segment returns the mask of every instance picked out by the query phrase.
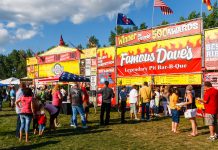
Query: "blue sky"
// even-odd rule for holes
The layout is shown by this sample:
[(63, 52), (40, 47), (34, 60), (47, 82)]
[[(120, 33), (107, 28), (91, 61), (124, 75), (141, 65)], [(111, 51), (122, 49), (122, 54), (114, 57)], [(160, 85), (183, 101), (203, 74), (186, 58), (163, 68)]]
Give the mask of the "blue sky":
[[(134, 21), (136, 25), (140, 25), (140, 23), (145, 22), (150, 28), (152, 19), (153, 0), (54, 0), (50, 1), (46, 0), (0, 0), (0, 54), (7, 54), (14, 49), (23, 49), (25, 50), (29, 48), (35, 52), (45, 50), (52, 46), (58, 45), (61, 33), (66, 43), (72, 42), (75, 46), (81, 43), (85, 47), (89, 36), (94, 35), (99, 39), (101, 45), (108, 45), (108, 38), (111, 30), (115, 29), (116, 15), (119, 11), (125, 14)], [(155, 8), (154, 15), (154, 26), (161, 23), (162, 20), (166, 20), (171, 23), (177, 22), (181, 16), (187, 17), (190, 12), (194, 10), (200, 12), (202, 0), (164, 0), (165, 3), (173, 9), (174, 13), (173, 15), (164, 16), (158, 8)], [(208, 13), (205, 5), (203, 5), (203, 11)], [(217, 0), (210, 0), (213, 3)]]

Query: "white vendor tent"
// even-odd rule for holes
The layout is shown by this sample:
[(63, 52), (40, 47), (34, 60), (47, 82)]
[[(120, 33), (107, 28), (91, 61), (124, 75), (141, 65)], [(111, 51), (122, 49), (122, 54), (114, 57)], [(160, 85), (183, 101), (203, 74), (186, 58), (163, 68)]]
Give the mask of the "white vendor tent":
[(3, 80), (0, 81), (1, 84), (9, 84), (7, 85), (12, 84), (20, 84), (20, 79), (14, 78), (16, 77), (13, 77)]

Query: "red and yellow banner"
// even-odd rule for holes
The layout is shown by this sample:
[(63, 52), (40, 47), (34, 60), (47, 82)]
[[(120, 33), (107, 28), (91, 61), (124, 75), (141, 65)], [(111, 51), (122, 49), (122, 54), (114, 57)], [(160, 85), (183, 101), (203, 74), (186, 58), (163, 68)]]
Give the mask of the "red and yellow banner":
[(205, 33), (205, 66), (207, 70), (217, 70), (218, 68), (218, 64), (217, 66), (218, 62), (218, 28), (215, 29), (210, 30), (206, 30)]
[(149, 43), (144, 44), (125, 47), (119, 48), (117, 50), (117, 72), (119, 77), (130, 76), (138, 76), (156, 74), (183, 73), (197, 72), (201, 72), (201, 35), (196, 35), (194, 36), (185, 37), (174, 39), (168, 40)]
[(31, 58), (27, 58), (26, 61), (27, 66), (31, 65), (35, 65), (39, 63), (38, 62), (36, 58), (37, 57), (29, 57)]
[(81, 53), (80, 58), (83, 59), (96, 57), (96, 47), (92, 48), (82, 50), (83, 53)]
[[(114, 94), (116, 90), (116, 83), (115, 72), (115, 68), (113, 67), (109, 68), (104, 68), (98, 69), (98, 74), (97, 78), (98, 90), (104, 87), (104, 82), (107, 81), (109, 82), (109, 87), (110, 87), (114, 90)], [(98, 104), (101, 105), (102, 99), (102, 95), (99, 94), (97, 100), (98, 98)], [(116, 105), (116, 98), (113, 98), (112, 101), (112, 105)]]
[(201, 27), (202, 21), (201, 19), (195, 19), (197, 20), (192, 20), (175, 24), (171, 25), (158, 27), (156, 28), (143, 30), (129, 33), (121, 35), (116, 36), (116, 46), (118, 47), (128, 45), (132, 45), (138, 43), (145, 43), (153, 41), (161, 40), (179, 37), (191, 35), (200, 34), (202, 26)]
[(31, 79), (38, 78), (38, 65), (31, 65), (27, 66), (27, 77)]
[(202, 83), (202, 74), (182, 74), (178, 75), (174, 75), (158, 76), (154, 76), (154, 84), (157, 85), (190, 85), (188, 84), (195, 85), (201, 85)]
[(115, 66), (115, 47), (107, 47), (103, 48), (99, 48), (97, 51), (97, 62), (98, 68), (111, 67)]
[(151, 78), (152, 80), (151, 76), (146, 76), (144, 77), (127, 77), (117, 78), (117, 85), (119, 86), (128, 85), (132, 85), (130, 86), (135, 85), (143, 85), (144, 82), (151, 82)]
[(69, 72), (75, 74), (79, 74), (79, 61), (77, 60), (73, 61), (61, 62), (56, 63), (46, 64), (39, 65), (39, 75), (40, 79), (42, 77), (50, 77), (59, 75), (63, 72), (66, 71), (64, 72)]

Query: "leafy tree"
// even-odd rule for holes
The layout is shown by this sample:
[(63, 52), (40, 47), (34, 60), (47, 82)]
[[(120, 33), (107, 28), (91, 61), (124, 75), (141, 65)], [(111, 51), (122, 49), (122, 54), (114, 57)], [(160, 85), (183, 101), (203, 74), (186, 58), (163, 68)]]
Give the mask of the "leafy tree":
[(168, 21), (164, 20), (163, 20), (160, 25), (168, 25), (170, 23)]
[(99, 40), (93, 35), (88, 39), (87, 48), (97, 47), (100, 47)]
[(149, 28), (148, 27), (145, 22), (144, 22), (140, 24), (140, 28), (139, 29), (141, 30)]
[(112, 31), (111, 30), (109, 38), (109, 42), (111, 46), (115, 45), (115, 40), (116, 34)]

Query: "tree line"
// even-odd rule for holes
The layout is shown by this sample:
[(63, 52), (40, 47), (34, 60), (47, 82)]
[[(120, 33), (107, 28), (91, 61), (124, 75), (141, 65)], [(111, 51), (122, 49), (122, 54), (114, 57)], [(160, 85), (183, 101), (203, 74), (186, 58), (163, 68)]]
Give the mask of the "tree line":
[[(26, 76), (27, 72), (26, 67), (26, 58), (34, 56), (34, 52), (30, 49), (24, 50), (19, 50), (14, 49), (12, 52), (7, 55), (0, 54), (0, 79), (5, 79), (11, 77), (21, 78)], [(116, 32), (118, 35), (148, 28), (148, 27), (145, 22), (142, 22), (139, 26), (129, 27), (118, 26), (113, 30), (110, 33), (108, 40), (108, 45), (103, 45), (101, 46), (99, 41), (94, 34), (89, 39), (84, 48), (82, 44), (77, 45), (77, 48), (80, 49), (95, 47), (99, 47), (114, 46), (115, 44), (115, 40)], [(202, 14), (204, 29), (218, 27), (218, 9), (217, 2), (213, 5), (213, 9), (209, 14), (203, 13)], [(202, 15), (198, 12), (194, 11), (189, 14), (187, 18), (183, 17), (180, 17), (178, 21), (183, 21), (198, 18)], [(169, 22), (165, 20), (164, 20), (158, 25), (165, 25), (169, 24)], [(45, 51), (49, 50), (55, 46), (51, 46), (51, 47)], [(39, 54), (45, 52), (43, 51), (39, 52), (37, 53)], [(66, 46), (71, 46), (71, 44), (66, 44)]]

